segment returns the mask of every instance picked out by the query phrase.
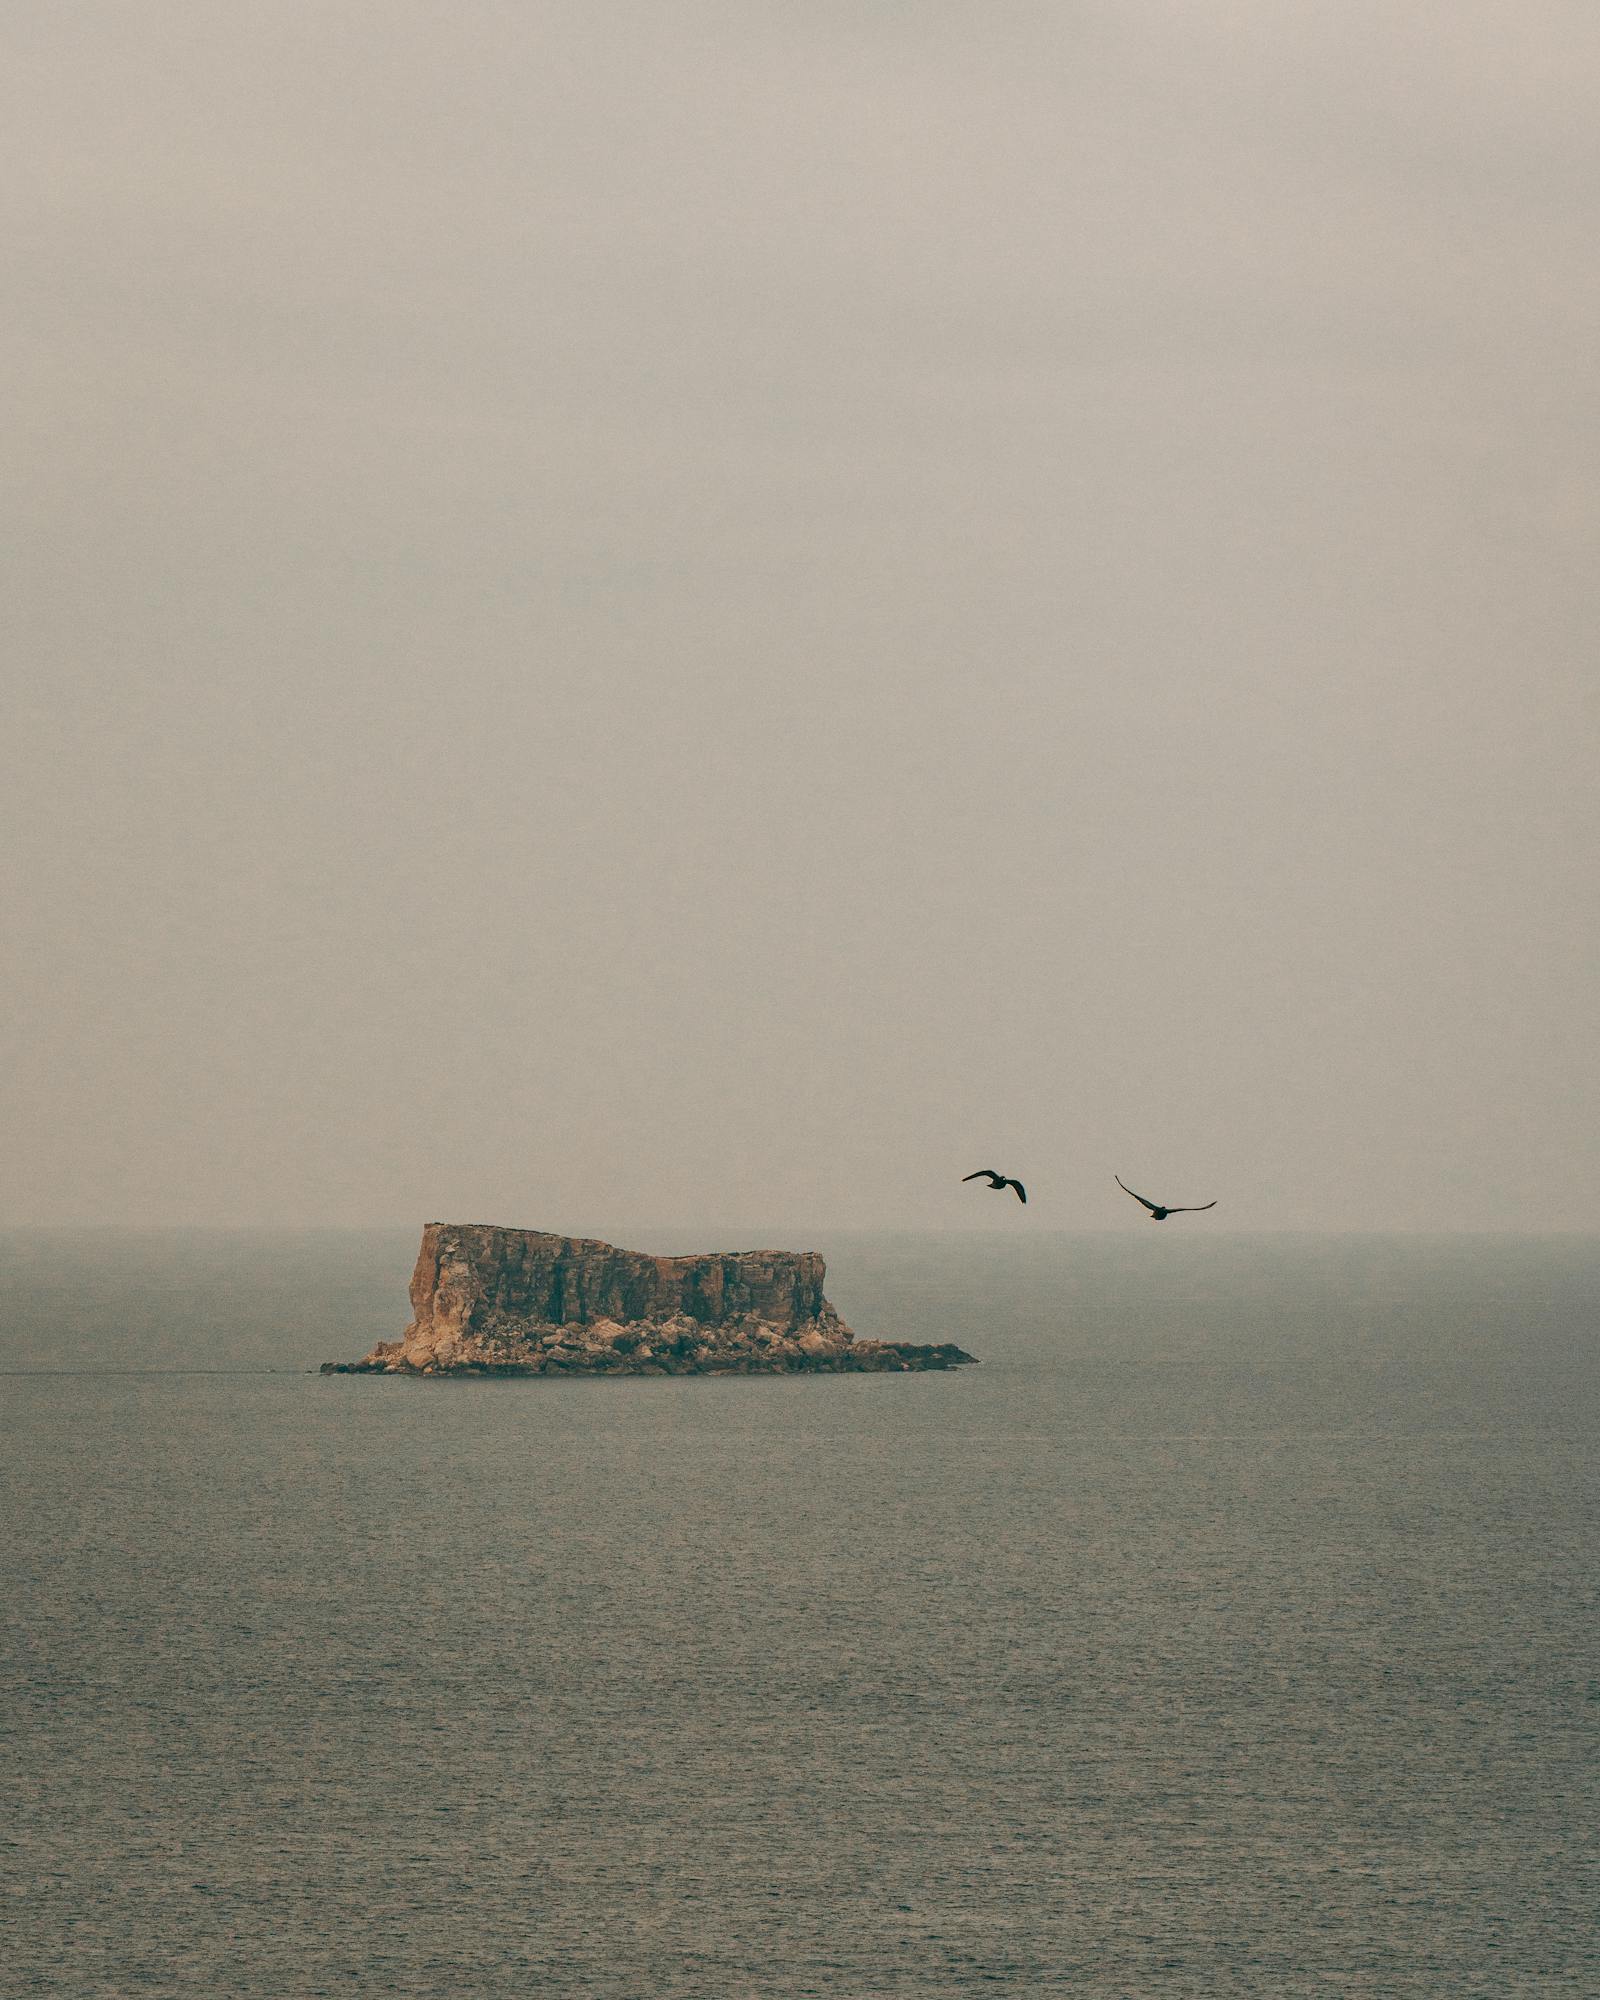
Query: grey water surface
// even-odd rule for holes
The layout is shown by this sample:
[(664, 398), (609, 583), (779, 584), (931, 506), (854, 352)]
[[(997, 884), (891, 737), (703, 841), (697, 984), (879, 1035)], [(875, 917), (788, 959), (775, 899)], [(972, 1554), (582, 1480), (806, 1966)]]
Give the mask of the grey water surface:
[(0, 1591), (0, 1987), (22, 1995), (596, 1995), (608, 2000), (969, 1995), (1585, 1995), (1600, 1993), (1599, 1243), (1590, 1240), (1254, 1238), (1169, 1226), (1109, 1237), (862, 1237), (827, 1240), (830, 1297), (861, 1334), (961, 1342), (984, 1364), (946, 1376), (413, 1382), (299, 1373), (399, 1332), (415, 1235), (17, 1235), (0, 1238)]

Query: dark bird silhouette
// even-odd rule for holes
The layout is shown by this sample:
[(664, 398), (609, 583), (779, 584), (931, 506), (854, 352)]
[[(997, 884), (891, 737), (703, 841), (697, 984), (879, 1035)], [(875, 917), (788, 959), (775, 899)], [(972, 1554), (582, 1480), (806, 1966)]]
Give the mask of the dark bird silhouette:
[(992, 1169), (982, 1169), (963, 1177), (963, 1183), (986, 1177), (991, 1190), (1002, 1190), (1008, 1187), (1014, 1189), (1019, 1200), (1026, 1205), (1027, 1199), (1026, 1191), (1021, 1181), (1003, 1176)]
[(1160, 1221), (1166, 1219), (1170, 1214), (1188, 1212), (1202, 1212), (1217, 1205), (1215, 1200), (1206, 1204), (1189, 1207), (1171, 1207), (1159, 1205), (1136, 1193), (1120, 1181), (1120, 1177), (1114, 1174), (1117, 1184), (1134, 1199), (1142, 1204), (1150, 1213), (1151, 1220)]

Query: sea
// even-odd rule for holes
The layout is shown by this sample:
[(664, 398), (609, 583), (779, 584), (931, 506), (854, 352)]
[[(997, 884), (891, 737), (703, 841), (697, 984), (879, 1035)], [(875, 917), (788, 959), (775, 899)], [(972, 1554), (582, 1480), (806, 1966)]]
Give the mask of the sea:
[[(878, 2000), (878, 1996), (1600, 1996), (1600, 1239), (1234, 1236), (1191, 1217), (1114, 1235), (774, 1236), (828, 1255), (830, 1297), (860, 1335), (961, 1343), (982, 1365), (941, 1375), (416, 1382), (313, 1372), (401, 1331), (416, 1234), (14, 1232), (0, 1238), (0, 1991), (9, 1996), (595, 1996), (595, 2000)], [(700, 1233), (651, 1250), (760, 1247)]]

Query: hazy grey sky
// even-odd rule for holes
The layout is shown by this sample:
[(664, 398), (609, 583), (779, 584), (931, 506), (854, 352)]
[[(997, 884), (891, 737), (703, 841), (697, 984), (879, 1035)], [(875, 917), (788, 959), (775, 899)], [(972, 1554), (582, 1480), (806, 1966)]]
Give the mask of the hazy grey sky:
[[(1391, 0), (515, 4), (302, 0), (236, 7), (2, 4), (6, 145), (5, 1028), (0, 1220), (340, 1223), (474, 1218), (611, 1235), (653, 1222), (1149, 1227), (1110, 1180), (1220, 1209), (1195, 1227), (1595, 1227), (1600, 1180), (1596, 613), (1600, 608), (1600, 13), (1589, 0), (1396, 7)], [(1028, 1212), (955, 1182), (991, 1162), (1034, 1186)]]

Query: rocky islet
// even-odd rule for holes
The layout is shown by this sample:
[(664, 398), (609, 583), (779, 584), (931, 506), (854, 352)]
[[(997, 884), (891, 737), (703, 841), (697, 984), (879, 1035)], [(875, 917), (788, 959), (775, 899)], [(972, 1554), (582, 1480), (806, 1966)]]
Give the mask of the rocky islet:
[(322, 1372), (409, 1375), (670, 1375), (943, 1370), (976, 1360), (953, 1343), (930, 1345), (857, 1339), (824, 1296), (824, 1259), (816, 1252), (756, 1251), (656, 1257), (597, 1241), (493, 1225), (427, 1224), (409, 1290), (413, 1317), (399, 1340), (379, 1344), (358, 1362), (324, 1362)]

